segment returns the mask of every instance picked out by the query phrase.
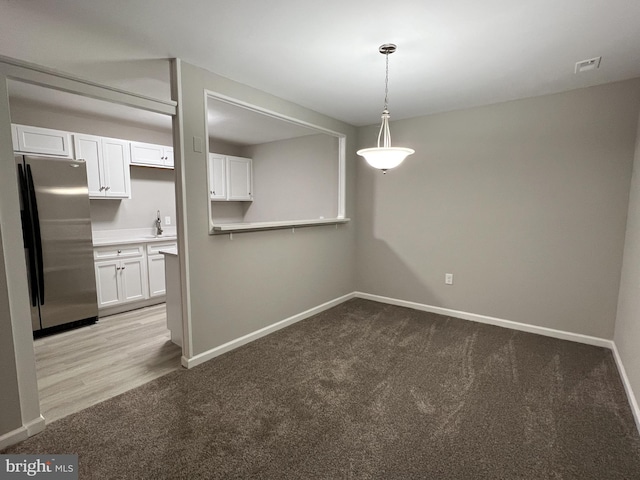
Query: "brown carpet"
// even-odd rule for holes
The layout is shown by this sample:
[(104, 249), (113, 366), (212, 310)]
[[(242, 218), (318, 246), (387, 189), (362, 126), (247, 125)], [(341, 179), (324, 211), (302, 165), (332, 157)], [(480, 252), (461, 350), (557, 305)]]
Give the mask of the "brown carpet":
[(141, 387), (51, 424), (44, 432), (2, 453), (79, 453), (80, 478), (217, 479), (246, 478), (295, 479), (640, 479), (640, 440), (612, 355), (609, 350), (407, 309), (356, 299), (226, 354), (193, 369), (174, 372)]

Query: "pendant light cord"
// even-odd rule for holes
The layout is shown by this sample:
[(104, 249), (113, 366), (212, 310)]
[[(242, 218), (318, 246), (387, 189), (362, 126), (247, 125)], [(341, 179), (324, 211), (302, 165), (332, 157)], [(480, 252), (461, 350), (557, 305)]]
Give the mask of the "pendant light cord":
[(384, 106), (383, 110), (387, 110), (388, 108), (388, 88), (389, 66), (389, 52), (385, 53), (386, 60), (386, 64), (385, 83), (385, 93)]
[(389, 66), (389, 51), (385, 52), (386, 62), (385, 85), (385, 93), (384, 106), (382, 114), (382, 120), (377, 143), (378, 148), (387, 148), (391, 147), (391, 138), (389, 126), (388, 121), (389, 121), (388, 102), (388, 88)]

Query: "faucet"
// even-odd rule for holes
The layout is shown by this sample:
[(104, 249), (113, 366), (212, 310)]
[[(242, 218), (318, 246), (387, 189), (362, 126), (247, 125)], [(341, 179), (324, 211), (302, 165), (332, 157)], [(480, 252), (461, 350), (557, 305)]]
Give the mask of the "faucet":
[(161, 223), (160, 212), (158, 209), (157, 213), (157, 217), (155, 221), (156, 232), (156, 236), (158, 236), (162, 235), (163, 231), (162, 227), (161, 229)]

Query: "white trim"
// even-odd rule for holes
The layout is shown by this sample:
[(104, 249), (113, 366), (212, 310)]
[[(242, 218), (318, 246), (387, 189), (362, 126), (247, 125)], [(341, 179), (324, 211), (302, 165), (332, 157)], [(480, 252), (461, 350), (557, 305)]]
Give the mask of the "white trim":
[(0, 450), (25, 440), (30, 437), (44, 430), (45, 426), (45, 419), (41, 414), (39, 417), (15, 430), (8, 432), (0, 436)]
[(182, 365), (187, 368), (191, 368), (196, 366), (218, 356), (283, 328), (329, 309), (355, 297), (354, 293), (350, 293), (312, 308), (260, 329), (224, 344), (189, 358), (182, 356)]
[(204, 89), (205, 99), (208, 97), (212, 97), (217, 100), (236, 106), (277, 119), (286, 121), (293, 124), (302, 126), (317, 130), (330, 135), (338, 137), (345, 137), (346, 135), (342, 133), (293, 117), (241, 100), (212, 90)]
[(640, 432), (640, 409), (614, 341), (607, 339), (533, 325), (461, 311), (371, 294), (356, 291), (333, 300), (283, 320), (190, 358), (182, 356), (182, 365), (187, 368), (191, 368), (245, 344), (340, 304), (353, 298), (361, 298), (387, 304), (405, 307), (416, 310), (429, 312), (525, 332), (606, 348), (611, 350), (621, 378), (638, 431)]
[(265, 230), (284, 229), (299, 227), (317, 226), (324, 225), (334, 225), (348, 223), (350, 218), (335, 218), (316, 219), (306, 220), (279, 221), (261, 222), (242, 223), (220, 224), (212, 224), (212, 233), (217, 234)]
[(633, 391), (621, 358), (618, 351), (617, 347), (613, 341), (611, 347), (616, 364), (625, 389), (638, 431), (640, 432), (640, 408)]
[(339, 157), (338, 200), (338, 207), (337, 218), (346, 218), (346, 157), (347, 139), (345, 135), (338, 136), (339, 143), (338, 150)]
[(388, 304), (400, 306), (463, 319), (477, 322), (541, 335), (610, 349), (614, 357), (638, 431), (640, 432), (640, 408), (628, 378), (621, 358), (614, 341), (612, 340), (538, 326), (492, 317), (439, 307), (359, 292), (354, 292), (353, 297), (361, 298)]
[(179, 266), (182, 327), (182, 351), (183, 357), (190, 357), (192, 353), (192, 344), (191, 300), (190, 287), (189, 266), (190, 256), (188, 247), (189, 241), (187, 223), (187, 213), (185, 163), (185, 147), (184, 132), (182, 126), (184, 119), (182, 92), (182, 71), (180, 59), (174, 58), (171, 62), (171, 86), (172, 98), (177, 99), (177, 109), (172, 121), (173, 144), (174, 150), (175, 193), (176, 211), (178, 260)]
[(0, 55), (0, 73), (10, 78), (23, 82), (106, 101), (162, 114), (175, 116), (177, 103), (172, 100), (163, 100), (150, 97), (137, 93), (127, 91), (85, 79), (63, 72), (13, 58)]
[[(344, 220), (343, 224), (350, 220), (345, 218), (346, 212), (346, 151), (347, 143), (346, 134), (342, 133), (296, 118), (214, 91), (204, 88), (204, 106), (206, 145), (206, 166), (207, 172), (206, 179), (207, 183), (210, 177), (209, 172), (210, 135), (207, 109), (208, 105), (207, 100), (210, 98), (276, 119), (296, 125), (303, 126), (334, 137), (338, 138), (338, 183), (336, 219)], [(226, 224), (214, 224), (212, 220), (211, 201), (209, 197), (209, 188), (206, 187), (207, 196), (209, 232), (212, 235), (221, 233), (222, 229), (226, 229), (224, 233), (233, 233)], [(287, 228), (297, 226), (296, 221), (285, 221), (281, 222), (263, 222), (266, 226), (254, 228), (246, 228), (238, 227), (244, 231), (257, 231), (278, 228)], [(304, 222), (304, 226), (312, 226), (338, 222), (315, 222), (308, 220)], [(281, 223), (282, 227), (268, 227), (268, 223)]]
[(611, 349), (613, 344), (611, 340), (570, 332), (543, 327), (487, 316), (461, 311), (439, 307), (365, 293), (355, 291), (354, 296), (360, 298), (371, 300), (383, 303), (405, 307), (477, 322), (541, 335), (585, 344), (603, 347)]

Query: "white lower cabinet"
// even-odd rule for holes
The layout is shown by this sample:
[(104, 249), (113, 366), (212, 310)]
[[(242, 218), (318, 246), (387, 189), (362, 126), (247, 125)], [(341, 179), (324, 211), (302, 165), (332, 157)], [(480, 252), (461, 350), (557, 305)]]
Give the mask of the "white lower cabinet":
[(165, 262), (164, 255), (159, 251), (168, 250), (175, 250), (178, 245), (174, 242), (154, 242), (146, 244), (127, 244), (104, 247), (95, 247), (94, 252), (95, 270), (98, 299), (98, 308), (102, 309), (128, 303), (164, 296), (166, 292), (165, 279)]
[(98, 309), (148, 298), (148, 290), (146, 260), (143, 249), (141, 245), (133, 246), (121, 246), (98, 248), (94, 250), (96, 282), (98, 298)]
[(160, 296), (166, 294), (166, 288), (164, 274), (165, 276), (165, 262), (164, 255), (160, 254), (147, 256), (148, 264), (149, 288), (149, 293), (150, 297)]
[(178, 247), (176, 243), (170, 243), (157, 242), (147, 244), (147, 262), (148, 270), (149, 292), (150, 297), (162, 296), (166, 295), (165, 268), (165, 256), (159, 252), (169, 250), (174, 250)]

